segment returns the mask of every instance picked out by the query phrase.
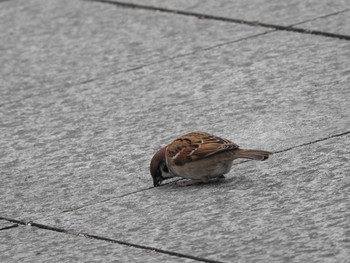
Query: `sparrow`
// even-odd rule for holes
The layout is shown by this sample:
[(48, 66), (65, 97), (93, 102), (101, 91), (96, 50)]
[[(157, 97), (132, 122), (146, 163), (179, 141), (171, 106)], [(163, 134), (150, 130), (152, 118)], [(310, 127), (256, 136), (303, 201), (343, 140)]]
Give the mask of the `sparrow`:
[(217, 178), (224, 178), (224, 175), (230, 171), (233, 161), (238, 158), (243, 158), (262, 161), (267, 160), (271, 152), (260, 150), (256, 150), (240, 149), (238, 145), (230, 141), (205, 132), (191, 132), (178, 138), (166, 146), (161, 148), (153, 157), (150, 164), (150, 172), (153, 179), (153, 183), (154, 187), (159, 186), (163, 180), (175, 177), (180, 177), (193, 180), (193, 182), (200, 182), (207, 183), (210, 179)]

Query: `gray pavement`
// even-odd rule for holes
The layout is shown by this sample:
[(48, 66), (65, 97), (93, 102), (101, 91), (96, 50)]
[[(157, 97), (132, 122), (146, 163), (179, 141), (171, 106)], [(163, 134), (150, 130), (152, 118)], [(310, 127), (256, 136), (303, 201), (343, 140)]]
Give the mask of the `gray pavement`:
[[(126, 245), (122, 245), (101, 240), (91, 239), (81, 235), (74, 235), (58, 233), (32, 227), (24, 226), (5, 231), (1, 235), (1, 240), (6, 241), (1, 244), (1, 258), (2, 262), (117, 262), (177, 262), (180, 258), (162, 253), (157, 253), (149, 249), (134, 248)], [(197, 262), (189, 259), (181, 259), (181, 261), (188, 262)]]
[(350, 8), (350, 2), (346, 0), (339, 0), (335, 1), (329, 0), (305, 0), (307, 1), (294, 0), (290, 2), (275, 0), (270, 1), (262, 0), (238, 1), (224, 0), (220, 1), (210, 0), (180, 0), (176, 1), (168, 0), (125, 0), (121, 1), (115, 0), (108, 0), (117, 3), (129, 3), (156, 7), (174, 10), (179, 10), (203, 14), (204, 15), (213, 15), (228, 18), (240, 19), (248, 21), (254, 21), (258, 22), (288, 26), (323, 17), (334, 13), (341, 12)]
[[(184, 1), (130, 0), (117, 4), (78, 0), (68, 1), (13, 0), (0, 2), (0, 117), (0, 167), (1, 175), (0, 196), (0, 262), (9, 262), (188, 262), (348, 262), (350, 251), (350, 111), (349, 107), (350, 83), (350, 52), (349, 1)], [(224, 181), (203, 185), (179, 187), (172, 183), (153, 189), (148, 164), (155, 151), (179, 135), (193, 130), (202, 130), (231, 139), (242, 147), (263, 149), (276, 152), (272, 158), (264, 163), (238, 161)]]

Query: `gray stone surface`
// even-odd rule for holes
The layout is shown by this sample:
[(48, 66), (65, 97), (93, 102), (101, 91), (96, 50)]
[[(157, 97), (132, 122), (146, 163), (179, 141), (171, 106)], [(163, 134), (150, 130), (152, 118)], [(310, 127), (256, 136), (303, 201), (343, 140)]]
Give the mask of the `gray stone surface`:
[(187, 187), (179, 187), (168, 185), (105, 203), (103, 207), (95, 206), (40, 221), (42, 223), (63, 227), (67, 229), (86, 232), (149, 245), (155, 247), (189, 253), (199, 257), (229, 262), (346, 262), (350, 251), (350, 157), (348, 150), (350, 146), (350, 134), (274, 155), (271, 160), (262, 163), (249, 162), (238, 165), (230, 177), (220, 183)]
[(22, 226), (0, 232), (0, 260), (7, 263), (18, 262), (110, 262), (196, 262), (191, 260), (167, 255), (150, 250), (136, 248), (100, 240), (90, 239), (83, 236), (77, 236), (49, 231), (27, 226)]
[(179, 17), (175, 15), (138, 10), (127, 9), (99, 3), (75, 0), (49, 0), (45, 1), (37, 0), (18, 0), (1, 3), (0, 16), (0, 58), (1, 64), (0, 73), (2, 87), (0, 91), (0, 105), (6, 102), (20, 99), (37, 94), (49, 93), (52, 86), (63, 90), (74, 84), (90, 80), (100, 76), (107, 76), (122, 72), (137, 67), (150, 64), (167, 58), (174, 57), (249, 36), (266, 31), (266, 29), (210, 21), (198, 19), (194, 17)]
[(349, 35), (350, 37), (350, 11), (346, 11), (348, 12), (341, 13), (333, 16), (326, 17), (321, 19), (319, 19), (298, 25), (298, 27), (306, 28), (308, 29), (339, 34), (345, 35)]
[(286, 26), (291, 25), (332, 13), (341, 11), (350, 8), (350, 2), (347, 0), (339, 0), (335, 1), (329, 0), (298, 0), (286, 1), (274, 0), (270, 1), (262, 0), (253, 0), (247, 1), (243, 0), (237, 1), (223, 0), (219, 1), (213, 0), (180, 0), (176, 1), (168, 0), (123, 0), (122, 2), (132, 3), (185, 11), (231, 18), (275, 24)]
[(120, 75), (114, 76), (66, 89), (56, 88), (47, 93), (1, 107), (3, 125), (0, 134), (2, 181), (0, 192), (6, 201), (0, 204), (0, 208), (6, 216), (24, 219), (33, 219), (78, 207), (92, 204), (151, 187), (151, 182), (148, 168), (150, 159), (158, 148), (183, 133), (195, 130), (203, 130), (232, 139), (242, 147), (259, 148), (274, 151), (280, 150), (347, 131), (350, 124), (350, 111), (348, 105), (348, 91), (350, 60), (350, 43), (346, 41), (292, 33), (278, 32), (164, 62)]
[[(124, 8), (92, 1), (68, 0), (22, 0), (0, 1), (0, 217), (40, 223), (117, 240), (167, 250), (161, 253), (74, 235), (26, 226), (18, 226), (0, 218), (0, 262), (99, 262), (104, 261), (127, 262), (183, 262), (185, 258), (169, 256), (165, 252), (197, 256), (202, 260), (219, 260), (223, 262), (346, 262), (350, 253), (350, 164), (349, 160), (350, 132), (349, 84), (350, 80), (350, 42), (334, 38), (289, 32), (268, 32), (264, 28), (141, 9)], [(244, 148), (258, 148), (279, 152), (266, 162), (237, 162), (225, 181), (183, 188), (170, 184), (153, 189), (148, 169), (150, 159), (155, 151), (179, 135), (193, 130), (203, 130), (231, 139)], [(350, 2), (345, 0), (269, 1), (181, 1), (132, 0), (141, 3), (206, 14), (285, 25), (296, 24), (300, 27), (333, 33), (348, 34), (347, 12), (329, 15), (350, 8)]]

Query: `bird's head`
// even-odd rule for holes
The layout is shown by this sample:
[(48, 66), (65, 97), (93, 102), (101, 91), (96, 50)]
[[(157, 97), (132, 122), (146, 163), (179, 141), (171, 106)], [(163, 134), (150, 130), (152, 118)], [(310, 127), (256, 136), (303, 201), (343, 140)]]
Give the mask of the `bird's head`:
[(166, 156), (165, 158), (166, 151), (166, 147), (162, 147), (158, 152), (156, 152), (151, 161), (150, 168), (150, 172), (152, 176), (153, 180), (154, 187), (156, 187), (160, 185), (162, 181), (166, 179), (167, 178), (171, 177), (169, 171), (169, 170), (166, 164)]

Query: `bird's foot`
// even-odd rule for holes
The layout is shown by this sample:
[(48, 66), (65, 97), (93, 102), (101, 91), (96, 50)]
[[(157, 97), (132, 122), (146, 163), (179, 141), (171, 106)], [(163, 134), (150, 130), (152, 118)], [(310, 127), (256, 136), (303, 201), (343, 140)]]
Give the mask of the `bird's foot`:
[(219, 180), (227, 178), (223, 175), (221, 175), (216, 178)]

